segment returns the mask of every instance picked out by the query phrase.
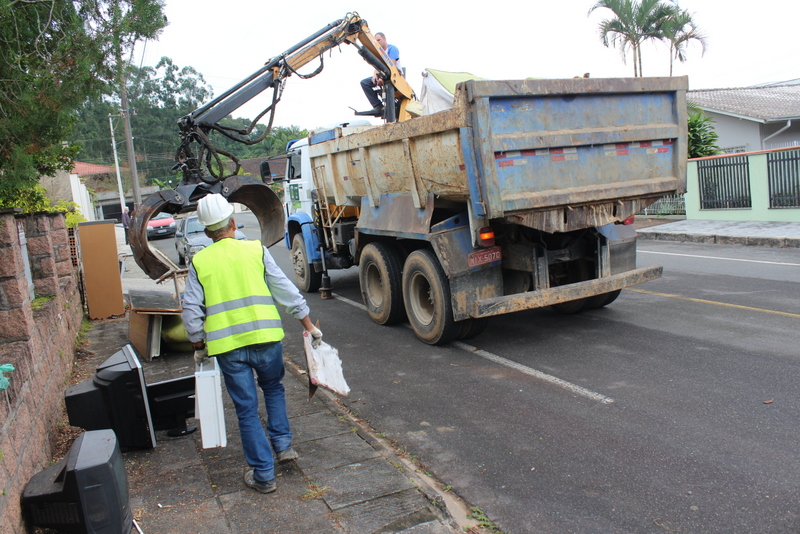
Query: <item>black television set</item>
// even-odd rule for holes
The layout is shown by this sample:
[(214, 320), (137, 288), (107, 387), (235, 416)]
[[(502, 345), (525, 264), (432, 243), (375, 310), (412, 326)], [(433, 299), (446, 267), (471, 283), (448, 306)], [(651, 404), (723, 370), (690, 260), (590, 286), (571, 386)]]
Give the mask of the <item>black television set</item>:
[(169, 436), (177, 437), (189, 434), (197, 430), (196, 426), (187, 426), (186, 419), (195, 415), (195, 376), (190, 376), (171, 379), (146, 385), (146, 388), (153, 429), (158, 431), (167, 430)]
[(21, 506), (29, 527), (49, 528), (65, 534), (89, 533), (94, 534), (129, 534), (133, 525), (124, 461), (114, 431), (106, 429), (85, 432), (78, 436), (65, 458), (33, 476), (25, 487), (21, 499)]
[(66, 391), (65, 401), (70, 425), (89, 430), (114, 429), (120, 446), (123, 451), (156, 447), (156, 438), (152, 422), (142, 366), (132, 346), (127, 345), (96, 368), (96, 372), (94, 377), (70, 388)]

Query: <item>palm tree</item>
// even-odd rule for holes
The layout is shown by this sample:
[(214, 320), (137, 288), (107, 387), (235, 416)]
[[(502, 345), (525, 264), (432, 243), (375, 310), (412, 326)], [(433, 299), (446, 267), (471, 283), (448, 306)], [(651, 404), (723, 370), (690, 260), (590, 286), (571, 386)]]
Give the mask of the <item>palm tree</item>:
[(602, 42), (606, 47), (619, 45), (624, 62), (629, 48), (631, 52), (634, 65), (634, 77), (642, 77), (642, 68), (641, 45), (648, 40), (662, 38), (662, 26), (672, 13), (674, 6), (664, 3), (660, 0), (600, 0), (589, 10), (589, 14), (599, 8), (605, 8), (611, 10), (616, 17), (601, 21), (599, 28)]
[(667, 18), (662, 27), (663, 38), (669, 42), (670, 50), (670, 66), (669, 75), (673, 76), (673, 59), (676, 59), (682, 63), (686, 61), (686, 50), (688, 46), (692, 41), (696, 41), (701, 47), (701, 55), (705, 53), (706, 45), (705, 37), (699, 30), (692, 19), (692, 15), (688, 11), (680, 9), (677, 5), (672, 7), (672, 14)]

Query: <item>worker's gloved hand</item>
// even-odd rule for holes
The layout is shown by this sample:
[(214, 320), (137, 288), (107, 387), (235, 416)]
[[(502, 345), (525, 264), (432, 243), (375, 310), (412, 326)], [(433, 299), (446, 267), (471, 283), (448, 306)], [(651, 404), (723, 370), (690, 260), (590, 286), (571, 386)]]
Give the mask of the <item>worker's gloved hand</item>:
[(202, 349), (194, 350), (194, 359), (195, 363), (199, 365), (205, 362), (208, 358), (208, 350), (206, 345)]
[(312, 327), (314, 328), (308, 332), (312, 337), (312, 348), (318, 348), (321, 343), (322, 336), (322, 332), (316, 327)]

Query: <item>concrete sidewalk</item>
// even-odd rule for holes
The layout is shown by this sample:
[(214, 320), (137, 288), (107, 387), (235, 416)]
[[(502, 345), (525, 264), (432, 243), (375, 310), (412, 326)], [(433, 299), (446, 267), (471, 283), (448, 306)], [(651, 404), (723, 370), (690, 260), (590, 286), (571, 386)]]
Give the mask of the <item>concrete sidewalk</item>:
[[(309, 403), (307, 380), (300, 370), (287, 363), (288, 372), (284, 380), (294, 445), (300, 459), (276, 467), (278, 492), (263, 496), (243, 484), (244, 459), (234, 409), (227, 393), (223, 393), (228, 444), (225, 448), (202, 449), (200, 431), (185, 437), (171, 438), (164, 432), (157, 432), (157, 446), (152, 450), (132, 451), (124, 453), (133, 516), (144, 534), (205, 533), (378, 533), (450, 534), (461, 531), (431, 484), (415, 472), (412, 464), (403, 459), (350, 417), (321, 389)], [(127, 343), (127, 317), (96, 322), (88, 336), (88, 348), (93, 354), (78, 364), (94, 368)], [(142, 363), (147, 384), (193, 374), (194, 364), (190, 353), (173, 353)], [(293, 356), (302, 343), (286, 340), (286, 352)]]
[[(678, 220), (652, 226), (646, 226), (648, 219), (644, 217), (637, 217), (637, 221), (643, 226), (637, 228), (639, 238), (656, 240), (713, 244), (736, 245), (782, 248), (800, 248), (800, 222), (749, 222), (697, 220)], [(659, 223), (665, 219), (658, 219)]]

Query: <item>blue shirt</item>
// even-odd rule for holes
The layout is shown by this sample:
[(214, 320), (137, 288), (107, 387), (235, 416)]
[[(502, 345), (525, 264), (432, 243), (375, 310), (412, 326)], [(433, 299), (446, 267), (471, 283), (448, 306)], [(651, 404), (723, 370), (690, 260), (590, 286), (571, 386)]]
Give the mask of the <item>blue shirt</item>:
[(389, 57), (391, 59), (394, 61), (398, 61), (400, 57), (398, 48), (396, 46), (389, 44), (385, 52)]

